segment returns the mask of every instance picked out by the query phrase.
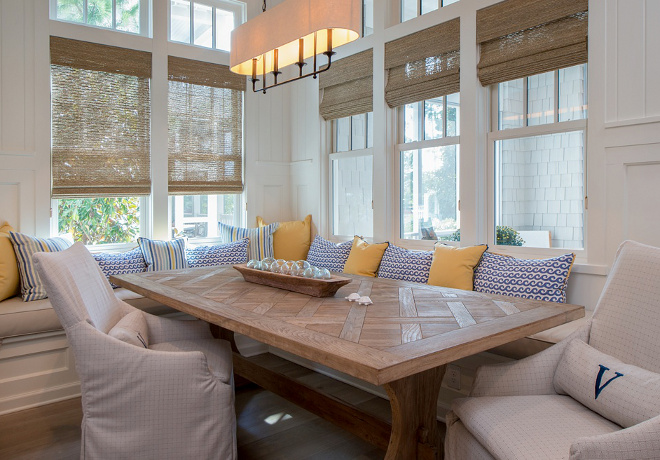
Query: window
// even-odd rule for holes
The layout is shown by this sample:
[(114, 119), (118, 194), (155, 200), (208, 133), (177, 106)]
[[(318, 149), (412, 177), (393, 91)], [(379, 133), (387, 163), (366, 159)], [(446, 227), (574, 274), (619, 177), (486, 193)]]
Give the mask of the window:
[(72, 22), (137, 34), (147, 35), (149, 27), (149, 0), (51, 0), (51, 18), (59, 20)]
[(332, 120), (333, 142), (332, 152), (330, 157), (332, 176), (332, 217), (333, 227), (332, 234), (340, 236), (348, 236), (359, 235), (365, 237), (373, 236), (372, 184), (373, 174), (373, 114), (371, 112)]
[(183, 235), (193, 238), (218, 237), (218, 222), (239, 225), (241, 216), (241, 194), (243, 190), (242, 165), (243, 140), (242, 131), (244, 78), (230, 73), (228, 67), (170, 56), (168, 66), (169, 78), (168, 128), (169, 134), (168, 157), (168, 186), (170, 197), (170, 218), (172, 235)]
[(438, 9), (439, 7), (443, 7), (457, 2), (460, 0), (401, 0), (401, 22), (407, 21), (416, 17)]
[[(493, 127), (490, 137), (493, 147), (494, 203), (494, 225), (496, 232), (496, 244), (536, 247), (551, 247), (581, 250), (584, 246), (585, 149), (587, 108), (587, 65), (579, 65), (492, 85)], [(505, 233), (512, 235), (509, 239), (500, 237)]]
[(362, 36), (364, 37), (373, 34), (374, 29), (373, 16), (374, 11), (373, 6), (374, 0), (363, 0), (362, 28)]
[(76, 240), (87, 244), (106, 244), (134, 242), (140, 233), (147, 202), (146, 196), (151, 193), (150, 162), (150, 94), (151, 54), (143, 52), (55, 37), (51, 37), (51, 119), (52, 147), (51, 158), (53, 209), (53, 233), (71, 232)]
[(54, 234), (70, 233), (75, 241), (79, 241), (87, 245), (104, 244), (134, 243), (141, 232), (141, 214), (144, 198), (138, 197), (99, 197), (97, 198), (78, 198), (54, 200), (54, 225), (57, 230)]
[(210, 238), (219, 236), (218, 227), (219, 222), (231, 225), (240, 226), (241, 209), (240, 204), (242, 195), (234, 194), (225, 194), (223, 195), (196, 195), (170, 196), (172, 237), (179, 236), (185, 236), (189, 238)]
[(399, 153), (400, 177), (400, 239), (451, 240), (458, 240), (460, 222), (458, 204), (460, 133), (460, 93), (452, 94), (405, 105), (399, 108), (399, 121), (401, 141), (397, 146)]
[(224, 0), (220, 1), (209, 0), (205, 1), (171, 0), (170, 5), (170, 41), (197, 45), (203, 47), (229, 51), (231, 31), (243, 21), (243, 3)]

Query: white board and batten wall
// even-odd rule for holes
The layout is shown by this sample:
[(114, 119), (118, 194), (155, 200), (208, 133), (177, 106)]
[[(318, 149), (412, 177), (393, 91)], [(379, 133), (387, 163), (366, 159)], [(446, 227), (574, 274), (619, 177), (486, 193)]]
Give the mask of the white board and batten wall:
[[(660, 61), (656, 58), (660, 43), (660, 3), (655, 0), (590, 0), (589, 109), (587, 144), (587, 178), (589, 202), (585, 225), (586, 247), (573, 272), (569, 286), (569, 301), (594, 308), (618, 244), (628, 238), (660, 247), (660, 116)], [(0, 221), (8, 221), (19, 231), (47, 237), (50, 231), (50, 145), (49, 36), (53, 28), (67, 28), (48, 20), (48, 0), (0, 0)], [(245, 92), (246, 224), (251, 227), (257, 214), (269, 221), (299, 219), (311, 213), (318, 233), (330, 235), (329, 200), (329, 126), (318, 115), (319, 93), (317, 80), (308, 79), (268, 91), (267, 95)], [(384, 103), (384, 43), (455, 17), (461, 17), (461, 212), (463, 244), (481, 243), (486, 240), (486, 165), (487, 93), (477, 81), (476, 10), (498, 2), (494, 0), (461, 1), (410, 21), (389, 27), (396, 15), (389, 3), (374, 1), (374, 34), (338, 50), (338, 58), (374, 47), (374, 240), (393, 240), (398, 224), (395, 213), (394, 138), (395, 115)], [(0, 347), (0, 361), (12, 366), (0, 370), (0, 388), (22, 387), (23, 395), (0, 393), (0, 413), (72, 396), (72, 361), (61, 334), (28, 343), (5, 341)], [(144, 49), (154, 52), (154, 68), (165, 66), (167, 52), (178, 47), (140, 37)], [(153, 226), (153, 237), (166, 238), (167, 217), (160, 214)], [(167, 179), (162, 156), (152, 170), (153, 181), (161, 184)], [(162, 154), (167, 138), (162, 125), (153, 143)], [(249, 1), (248, 18), (260, 13), (261, 2)], [(152, 82), (152, 91), (167, 90), (166, 80)], [(167, 21), (162, 9), (154, 7), (154, 21)], [(166, 195), (154, 196), (154, 207), (166, 206)], [(80, 36), (96, 33), (108, 36), (112, 33), (93, 30)], [(228, 64), (226, 55), (212, 60)], [(15, 372), (23, 362), (23, 372)]]

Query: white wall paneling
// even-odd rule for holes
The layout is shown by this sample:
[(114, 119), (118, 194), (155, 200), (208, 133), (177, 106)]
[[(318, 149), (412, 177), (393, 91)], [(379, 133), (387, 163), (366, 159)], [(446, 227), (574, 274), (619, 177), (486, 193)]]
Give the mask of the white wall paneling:
[(615, 147), (606, 148), (607, 160), (607, 231), (608, 251), (611, 260), (620, 242), (627, 239), (631, 239), (655, 246), (660, 246), (660, 235), (657, 230), (660, 226), (660, 191), (660, 143)]
[(5, 339), (0, 346), (0, 414), (70, 398), (80, 395), (79, 379), (76, 373), (72, 352), (69, 347), (64, 332), (60, 331), (10, 339)]
[(657, 84), (657, 78), (660, 73), (660, 63), (657, 58), (657, 51), (660, 44), (660, 29), (657, 24), (660, 13), (660, 3), (655, 0), (607, 0), (607, 62), (606, 66), (608, 99), (606, 118), (607, 122), (642, 119), (660, 115), (660, 88)]

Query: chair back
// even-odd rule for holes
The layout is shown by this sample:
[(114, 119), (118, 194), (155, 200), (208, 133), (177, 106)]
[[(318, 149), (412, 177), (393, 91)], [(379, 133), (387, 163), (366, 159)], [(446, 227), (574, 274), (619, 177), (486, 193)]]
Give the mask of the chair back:
[(624, 241), (619, 248), (604, 288), (594, 312), (589, 342), (591, 346), (626, 363), (635, 365), (654, 372), (660, 372), (660, 249), (631, 241)]
[(120, 320), (122, 303), (115, 295), (108, 281), (101, 271), (96, 261), (82, 243), (77, 243), (67, 249), (59, 252), (41, 252), (33, 255), (33, 259), (40, 278), (43, 282), (52, 305), (61, 323), (66, 329), (81, 321), (86, 321), (102, 332), (106, 333)]

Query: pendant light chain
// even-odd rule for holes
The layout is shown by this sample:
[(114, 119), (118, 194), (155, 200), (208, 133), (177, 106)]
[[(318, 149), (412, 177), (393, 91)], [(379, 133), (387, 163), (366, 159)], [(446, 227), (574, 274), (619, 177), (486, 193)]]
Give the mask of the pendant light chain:
[(263, 3), (262, 8), (262, 12), (265, 12), (266, 10), (266, 0), (264, 0)]

